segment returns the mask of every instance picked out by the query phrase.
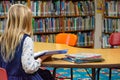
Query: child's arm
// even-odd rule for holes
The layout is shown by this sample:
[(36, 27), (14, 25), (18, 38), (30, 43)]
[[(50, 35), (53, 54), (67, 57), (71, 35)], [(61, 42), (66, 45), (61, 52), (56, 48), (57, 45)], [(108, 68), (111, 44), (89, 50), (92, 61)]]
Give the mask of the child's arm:
[(29, 37), (27, 37), (24, 42), (23, 46), (23, 50), (22, 54), (21, 59), (22, 66), (23, 68), (26, 73), (33, 73), (37, 71), (40, 67), (41, 65), (41, 61), (43, 60), (39, 59), (35, 60), (34, 57), (33, 46), (33, 42), (31, 38)]

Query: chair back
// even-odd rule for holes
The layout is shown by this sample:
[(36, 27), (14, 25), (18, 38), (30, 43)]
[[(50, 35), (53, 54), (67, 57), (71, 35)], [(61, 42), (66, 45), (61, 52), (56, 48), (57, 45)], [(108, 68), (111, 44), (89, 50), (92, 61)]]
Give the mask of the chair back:
[(112, 33), (109, 38), (108, 40), (110, 41), (108, 41), (111, 46), (120, 46), (120, 32), (116, 33)]
[(0, 80), (8, 80), (7, 75), (7, 73), (5, 69), (1, 68), (0, 69)]
[(55, 39), (56, 43), (66, 44), (70, 46), (75, 46), (77, 42), (77, 37), (78, 39), (77, 35), (69, 33), (60, 33), (56, 35)]

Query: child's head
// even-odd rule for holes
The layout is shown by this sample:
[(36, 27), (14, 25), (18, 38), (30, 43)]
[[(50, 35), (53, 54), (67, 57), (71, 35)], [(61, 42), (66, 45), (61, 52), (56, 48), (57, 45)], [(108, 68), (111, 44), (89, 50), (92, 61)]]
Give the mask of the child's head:
[(0, 49), (2, 50), (0, 50), (2, 55), (4, 59), (4, 60), (9, 61), (12, 59), (13, 59), (15, 50), (17, 46), (20, 42), (24, 34), (27, 34), (31, 36), (32, 34), (32, 13), (30, 9), (28, 7), (21, 4), (15, 4), (11, 6), (8, 12), (7, 21), (7, 22), (4, 33), (3, 34), (0, 39), (0, 47), (1, 45)]
[(25, 33), (31, 35), (32, 33), (32, 21), (31, 23), (32, 19), (32, 13), (30, 9), (28, 7), (21, 4), (15, 4), (11, 6), (8, 12), (8, 16), (6, 17), (8, 18), (7, 20), (7, 24), (6, 28), (8, 32), (8, 28), (10, 31), (14, 31), (16, 34), (16, 32), (19, 33)]

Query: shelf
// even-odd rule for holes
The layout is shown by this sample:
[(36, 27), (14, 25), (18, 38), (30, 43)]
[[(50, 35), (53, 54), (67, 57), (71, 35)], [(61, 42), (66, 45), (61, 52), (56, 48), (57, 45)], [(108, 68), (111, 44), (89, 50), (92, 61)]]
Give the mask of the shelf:
[(89, 14), (87, 15), (57, 15), (59, 16), (55, 15), (45, 16), (33, 16), (33, 18), (59, 18), (72, 17), (84, 17), (91, 16), (95, 16), (93, 14)]
[(65, 31), (66, 33), (73, 32), (89, 32), (94, 31), (94, 29), (90, 29), (88, 30), (82, 30), (70, 31)]
[(88, 14), (84, 15), (71, 15), (70, 16), (68, 15), (63, 17), (81, 17), (92, 16), (96, 16), (93, 14)]
[(52, 34), (63, 33), (61, 32), (34, 32), (34, 35), (41, 35), (44, 34), (42, 35), (48, 34)]
[(76, 46), (74, 47), (83, 48), (93, 48), (93, 45), (88, 45), (90, 46)]
[(39, 18), (37, 19), (42, 18), (58, 18), (62, 16), (33, 16), (33, 18)]
[(104, 18), (111, 18), (116, 19), (120, 19), (120, 16), (104, 16)]
[(103, 34), (111, 34), (115, 32), (113, 32), (103, 32)]
[[(74, 15), (70, 16), (66, 15), (68, 16), (33, 16), (33, 18), (39, 18), (37, 19), (42, 18), (58, 18), (71, 17), (84, 17), (91, 16), (95, 16), (93, 15)], [(7, 18), (7, 16), (0, 16), (0, 20), (1, 19)], [(119, 18), (120, 18), (120, 17), (119, 16)]]
[(0, 20), (1, 19), (7, 18), (7, 16), (0, 16)]
[[(115, 0), (104, 0), (108, 2), (110, 1), (115, 1)], [(117, 1), (117, 0), (116, 1)]]
[(83, 32), (90, 32), (95, 30), (93, 29), (89, 29), (91, 30), (82, 30), (70, 31), (64, 31), (52, 32), (34, 32), (34, 35), (47, 34), (54, 34), (66, 32), (64, 33), (70, 33)]
[[(44, 41), (46, 40), (54, 42), (54, 38), (56, 34), (61, 33), (70, 33), (78, 35), (78, 38), (85, 40), (82, 38), (88, 39), (86, 42), (92, 41), (94, 42), (93, 38), (93, 34), (95, 29), (95, 4), (94, 0), (27, 0), (19, 1), (15, 0), (17, 1), (11, 1), (14, 3), (12, 4), (21, 2), (26, 5), (30, 8), (33, 14), (33, 18), (32, 22), (33, 30), (34, 33), (33, 34), (34, 39), (40, 41)], [(8, 17), (5, 15), (0, 17), (2, 24), (4, 24), (3, 20)], [(6, 8), (6, 6), (11, 4), (11, 2), (10, 0), (8, 4), (7, 2), (3, 0), (4, 1), (0, 3), (4, 3)], [(81, 46), (85, 48), (89, 48), (93, 47), (93, 45), (91, 46)], [(0, 10), (7, 12), (7, 10), (10, 8), (8, 7), (9, 8), (5, 11), (6, 10)], [(85, 41), (81, 41), (84, 43)], [(83, 30), (86, 29), (88, 30)], [(50, 31), (52, 32), (47, 32)], [(42, 32), (43, 31), (45, 32)]]

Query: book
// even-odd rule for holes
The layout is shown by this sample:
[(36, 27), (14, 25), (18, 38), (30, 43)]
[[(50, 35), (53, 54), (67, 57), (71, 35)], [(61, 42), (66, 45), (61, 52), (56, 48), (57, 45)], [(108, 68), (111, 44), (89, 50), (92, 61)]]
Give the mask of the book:
[(97, 62), (101, 62), (105, 60), (102, 58), (98, 58), (86, 60), (75, 59), (69, 58), (65, 57), (67, 58), (63, 58), (63, 60), (74, 63), (79, 63), (77, 64), (82, 63), (86, 63)]
[(35, 59), (41, 56), (49, 54), (65, 54), (69, 51), (67, 49), (63, 49), (61, 50), (45, 50), (35, 53), (34, 52), (34, 57)]
[(79, 53), (75, 54), (67, 54), (65, 58), (63, 58), (63, 60), (76, 63), (80, 63), (93, 62), (99, 62), (104, 61), (104, 60), (101, 55), (102, 54), (92, 53)]
[(100, 58), (101, 56), (101, 54), (93, 53), (77, 53), (75, 54), (67, 54), (66, 57), (78, 59), (84, 60), (83, 59), (85, 60), (86, 59), (90, 59), (93, 58), (91, 59), (96, 58)]

